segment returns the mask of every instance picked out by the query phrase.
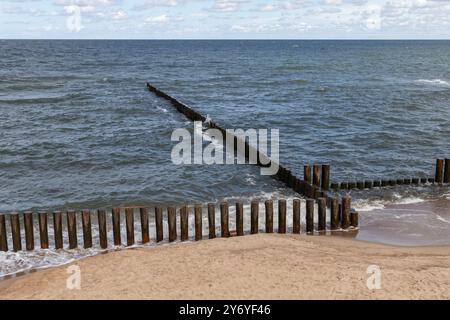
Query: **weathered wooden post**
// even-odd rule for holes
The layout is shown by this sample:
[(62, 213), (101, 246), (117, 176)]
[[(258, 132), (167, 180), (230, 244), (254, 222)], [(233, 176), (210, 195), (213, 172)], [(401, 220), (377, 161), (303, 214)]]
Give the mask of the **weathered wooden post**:
[(53, 221), (54, 235), (55, 249), (62, 249), (63, 247), (63, 239), (62, 220), (62, 215), (61, 211), (54, 211), (53, 214)]
[(106, 210), (98, 210), (97, 214), (98, 216), (99, 235), (100, 245), (101, 249), (106, 249), (108, 245), (107, 234), (106, 214)]
[(244, 222), (243, 217), (244, 219), (244, 214), (243, 203), (241, 202), (237, 203), (236, 204), (236, 226), (237, 236), (243, 236), (244, 234)]
[(293, 202), (293, 233), (296, 234), (300, 234), (301, 228), (301, 219), (300, 221), (301, 213), (301, 203), (300, 199), (294, 199)]
[(386, 187), (390, 185), (390, 181), (386, 180), (382, 180), (381, 183), (381, 187)]
[(24, 213), (24, 225), (25, 233), (26, 251), (30, 251), (34, 250), (34, 233), (33, 216), (33, 212), (29, 211), (28, 211)]
[(348, 182), (342, 182), (340, 186), (340, 189), (344, 190), (348, 190), (349, 186), (348, 187)]
[(194, 209), (195, 221), (195, 240), (197, 241), (202, 240), (203, 235), (202, 224), (202, 206), (198, 204), (196, 204)]
[(271, 200), (266, 200), (265, 203), (265, 219), (266, 224), (265, 229), (266, 233), (273, 233), (273, 201)]
[(328, 191), (330, 187), (330, 165), (328, 164), (323, 164), (322, 167), (321, 186), (322, 190), (324, 190)]
[(351, 214), (351, 226), (354, 228), (358, 228), (359, 224), (359, 216), (358, 212), (354, 211), (352, 211)]
[(342, 198), (342, 218), (341, 225), (342, 229), (348, 229), (351, 223), (350, 211), (351, 209), (351, 198), (348, 196), (346, 196)]
[(362, 190), (363, 190), (365, 186), (364, 181), (357, 181), (357, 189)]
[(364, 188), (367, 189), (372, 189), (374, 184), (373, 181), (369, 180), (365, 180), (364, 184), (365, 182), (365, 184)]
[(376, 188), (382, 187), (381, 186), (381, 180), (374, 180), (373, 183), (373, 187)]
[(180, 224), (181, 238), (180, 236), (181, 241), (185, 241), (189, 240), (189, 220), (188, 207), (185, 205), (183, 205), (180, 209)]
[(16, 252), (22, 250), (21, 236), (20, 231), (20, 222), (18, 213), (15, 213), (10, 215), (10, 221), (12, 236), (13, 244), (13, 248), (14, 252)]
[(4, 252), (8, 251), (8, 246), (6, 228), (6, 221), (5, 216), (4, 214), (0, 214), (0, 251), (4, 251)]
[(286, 211), (287, 207), (286, 200), (282, 199), (278, 201), (278, 233), (283, 234), (287, 233), (286, 232)]
[(227, 202), (223, 202), (220, 204), (221, 218), (221, 237), (229, 237), (229, 211), (228, 204)]
[(314, 164), (313, 167), (313, 185), (317, 187), (320, 187), (321, 183), (320, 185), (321, 166), (318, 164)]
[(417, 185), (419, 185), (420, 181), (420, 179), (418, 178), (412, 178), (412, 184)]
[(209, 235), (209, 239), (213, 239), (216, 238), (215, 216), (215, 204), (211, 203), (209, 203), (208, 206), (208, 217)]
[(140, 208), (141, 231), (142, 239), (142, 244), (145, 244), (150, 242), (149, 227), (149, 217), (148, 208), (142, 207), (144, 208)]
[(127, 241), (127, 246), (131, 246), (135, 244), (134, 225), (134, 208), (125, 208), (126, 225)]
[(339, 217), (339, 206), (338, 199), (339, 198), (335, 197), (331, 200), (330, 216), (331, 214), (330, 221), (330, 228), (333, 232), (334, 231), (339, 229), (340, 220)]
[(177, 239), (176, 220), (176, 209), (173, 207), (169, 207), (167, 208), (168, 216), (168, 220), (169, 238), (169, 242), (172, 242), (176, 240)]
[(437, 159), (436, 162), (436, 167), (435, 182), (438, 183), (443, 183), (443, 179), (444, 173), (443, 169), (444, 165), (444, 160), (442, 159)]
[(259, 203), (257, 200), (253, 200), (251, 203), (251, 234), (257, 234), (259, 231)]
[(325, 231), (326, 229), (326, 207), (327, 209), (326, 202), (326, 198), (320, 198), (317, 200), (318, 204), (318, 231), (321, 232)]
[(311, 175), (311, 169), (310, 165), (305, 165), (304, 168), (304, 181), (309, 184), (313, 183), (312, 182)]
[(112, 221), (113, 231), (114, 245), (116, 246), (120, 246), (121, 244), (121, 234), (120, 223), (121, 225), (120, 219), (121, 221), (120, 214), (120, 208), (113, 208), (112, 211)]
[(156, 242), (160, 242), (163, 241), (164, 236), (163, 229), (163, 211), (161, 207), (155, 207), (155, 218), (156, 238)]
[(331, 183), (330, 187), (331, 189), (332, 190), (336, 192), (338, 191), (340, 187), (339, 183)]
[(356, 189), (357, 185), (358, 184), (354, 181), (352, 181), (348, 183), (348, 188), (349, 190)]
[(444, 183), (450, 183), (450, 159), (448, 158), (446, 158), (445, 161), (444, 179)]
[(76, 214), (76, 212), (72, 210), (68, 210), (70, 211), (67, 211), (67, 223), (69, 242), (69, 249), (73, 249), (77, 248), (78, 244), (77, 235)]
[(48, 228), (47, 216), (47, 212), (43, 211), (39, 211), (38, 214), (39, 227), (40, 241), (41, 249), (48, 249), (49, 247)]
[(312, 234), (314, 231), (314, 199), (307, 199), (306, 202), (306, 231), (308, 234)]
[(91, 217), (90, 210), (83, 210), (82, 215), (82, 223), (83, 233), (84, 247), (85, 249), (93, 247), (92, 246), (92, 236)]

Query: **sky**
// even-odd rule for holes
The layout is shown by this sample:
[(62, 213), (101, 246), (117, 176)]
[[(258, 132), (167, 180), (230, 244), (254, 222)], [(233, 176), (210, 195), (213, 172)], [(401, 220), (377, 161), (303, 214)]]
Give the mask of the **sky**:
[(46, 0), (0, 0), (0, 38), (5, 39), (56, 39), (229, 39), (450, 39), (450, 0)]

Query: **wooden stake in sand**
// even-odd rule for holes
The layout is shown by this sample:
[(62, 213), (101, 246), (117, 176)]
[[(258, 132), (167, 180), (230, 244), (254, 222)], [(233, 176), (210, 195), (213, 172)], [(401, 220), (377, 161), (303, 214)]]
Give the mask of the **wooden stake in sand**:
[(163, 233), (163, 211), (161, 207), (155, 207), (155, 218), (156, 238), (156, 242), (160, 242), (162, 241), (164, 236)]
[(265, 224), (266, 222), (265, 231), (267, 233), (273, 233), (273, 201), (271, 200), (266, 200), (265, 203)]
[(330, 188), (330, 165), (326, 164), (324, 165), (322, 165), (322, 171), (321, 182), (321, 186), (322, 190), (328, 191)]
[(331, 211), (330, 225), (330, 229), (333, 231), (338, 230), (340, 221), (339, 220), (339, 206), (338, 199), (339, 198), (335, 197), (331, 200), (331, 207), (330, 211)]
[(209, 235), (209, 239), (213, 239), (216, 238), (215, 216), (215, 204), (211, 203), (209, 203), (208, 206), (208, 219)]
[(194, 212), (195, 210), (195, 240), (197, 241), (201, 240), (203, 236), (202, 227), (202, 206), (200, 205), (195, 205)]
[(314, 164), (313, 167), (313, 185), (317, 187), (320, 187), (321, 183), (320, 185), (321, 166), (318, 164)]
[(54, 212), (53, 213), (53, 221), (54, 235), (55, 249), (62, 249), (63, 247), (63, 239), (62, 220), (62, 215), (61, 211), (56, 211)]
[(341, 225), (342, 229), (348, 229), (351, 223), (350, 211), (351, 209), (351, 198), (348, 196), (346, 196), (342, 198), (342, 212)]
[(259, 203), (257, 200), (253, 200), (251, 203), (251, 234), (257, 234), (259, 231)]
[(33, 212), (29, 211), (28, 211), (24, 213), (24, 225), (25, 233), (26, 251), (30, 251), (34, 250), (34, 233), (33, 216)]
[(314, 200), (312, 199), (307, 199), (306, 202), (306, 231), (308, 234), (312, 234), (314, 231)]
[(444, 179), (444, 183), (450, 183), (450, 159), (448, 158), (446, 158), (445, 161)]
[(286, 232), (286, 208), (287, 210), (286, 200), (282, 199), (278, 201), (278, 233), (285, 234)]
[(229, 209), (228, 204), (227, 202), (223, 202), (220, 204), (221, 218), (221, 237), (229, 237), (230, 234), (229, 229)]
[(181, 241), (187, 241), (189, 238), (189, 226), (188, 211), (188, 207), (185, 205), (180, 208), (180, 223), (181, 237)]
[(143, 244), (145, 244), (150, 242), (149, 227), (149, 217), (148, 208), (140, 208), (141, 231), (142, 239), (141, 237), (142, 243)]
[(104, 210), (98, 210), (98, 216), (99, 234), (100, 246), (102, 249), (106, 249), (108, 245), (107, 244), (108, 240), (107, 239), (107, 232), (106, 215), (106, 211)]
[(169, 242), (172, 242), (176, 240), (177, 239), (176, 220), (176, 209), (173, 207), (168, 207), (167, 210), (168, 216), (168, 220), (169, 238)]
[(67, 223), (69, 242), (69, 249), (76, 249), (78, 245), (77, 234), (76, 216), (76, 212), (72, 210), (68, 210), (70, 211), (67, 211)]
[(5, 215), (1, 214), (0, 215), (0, 251), (8, 251), (8, 246), (6, 228), (6, 222)]
[(49, 247), (48, 229), (47, 214), (45, 211), (39, 211), (38, 213), (39, 227), (40, 241), (41, 249), (48, 249)]
[(19, 215), (16, 213), (10, 215), (10, 221), (11, 229), (13, 244), (13, 250), (16, 252), (22, 250), (21, 238), (20, 229), (20, 224)]
[(92, 236), (91, 217), (90, 210), (83, 210), (82, 215), (82, 226), (83, 230), (84, 248), (91, 248), (92, 246)]
[(244, 222), (243, 217), (244, 219), (244, 214), (243, 203), (241, 202), (237, 203), (236, 204), (236, 226), (237, 236), (243, 236), (244, 234)]
[(444, 177), (444, 160), (442, 159), (437, 159), (436, 162), (436, 167), (435, 182), (438, 183), (443, 183)]
[(113, 208), (112, 211), (112, 219), (113, 231), (114, 245), (116, 246), (120, 246), (121, 244), (121, 236), (120, 223), (121, 225), (120, 219), (121, 221), (120, 214), (120, 208)]
[(326, 230), (326, 209), (327, 207), (326, 202), (326, 198), (320, 198), (317, 200), (318, 204), (318, 231), (322, 232)]
[(127, 243), (127, 246), (131, 246), (135, 244), (134, 225), (134, 208), (127, 208), (125, 209), (126, 223)]
[(301, 204), (300, 199), (294, 199), (293, 202), (293, 233), (296, 234), (300, 234), (301, 227), (300, 222), (300, 213), (301, 208), (300, 206)]

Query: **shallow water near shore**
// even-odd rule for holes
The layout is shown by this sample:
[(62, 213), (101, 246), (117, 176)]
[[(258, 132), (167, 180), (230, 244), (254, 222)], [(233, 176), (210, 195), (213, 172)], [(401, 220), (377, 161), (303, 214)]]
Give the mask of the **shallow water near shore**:
[[(421, 177), (432, 176), (435, 158), (449, 156), (450, 82), (450, 41), (0, 41), (0, 213), (28, 210), (82, 209), (110, 208), (114, 206), (145, 206), (242, 200), (247, 203), (253, 198), (293, 198), (294, 194), (272, 178), (260, 175), (259, 168), (246, 165), (205, 165), (175, 166), (170, 159), (172, 131), (177, 128), (193, 129), (192, 123), (176, 112), (170, 104), (148, 92), (145, 87), (146, 80), (191, 106), (226, 128), (280, 129), (281, 162), (300, 177), (303, 164), (314, 162), (332, 164), (332, 181), (347, 181), (369, 179)], [(449, 244), (449, 188), (429, 185), (418, 188), (402, 187), (381, 191), (351, 191), (354, 203), (361, 215), (361, 228), (356, 239), (401, 245)], [(61, 252), (57, 254), (50, 250), (33, 253), (0, 253), (0, 275), (97, 253), (93, 251)]]

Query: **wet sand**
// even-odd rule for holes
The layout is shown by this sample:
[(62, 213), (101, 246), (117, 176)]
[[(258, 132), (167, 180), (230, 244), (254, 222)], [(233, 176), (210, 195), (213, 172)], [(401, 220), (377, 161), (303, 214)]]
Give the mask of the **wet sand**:
[[(450, 246), (409, 248), (387, 246), (331, 236), (261, 235), (177, 244), (166, 246), (119, 251), (84, 259), (65, 266), (40, 271), (0, 282), (0, 299), (6, 299), (450, 299)], [(378, 265), (381, 270), (381, 290), (368, 290), (366, 283), (370, 275), (366, 272), (369, 265)], [(79, 266), (81, 271), (81, 289), (68, 290), (66, 284), (68, 277), (67, 268), (74, 265)]]

